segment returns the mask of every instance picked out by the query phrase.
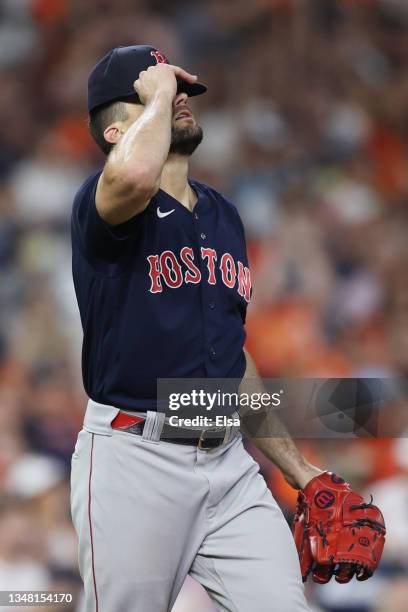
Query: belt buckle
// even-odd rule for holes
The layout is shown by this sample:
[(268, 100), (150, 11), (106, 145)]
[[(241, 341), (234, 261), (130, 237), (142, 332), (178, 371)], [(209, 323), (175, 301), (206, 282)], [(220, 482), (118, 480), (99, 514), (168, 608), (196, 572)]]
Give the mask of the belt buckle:
[(226, 431), (224, 427), (224, 434), (222, 438), (208, 438), (208, 440), (215, 440), (219, 443), (214, 445), (208, 444), (210, 445), (205, 445), (206, 435), (208, 432), (212, 432), (223, 431), (218, 428), (210, 428), (206, 429), (203, 429), (200, 435), (198, 443), (198, 447), (200, 450), (207, 451), (217, 448), (222, 445), (225, 439)]

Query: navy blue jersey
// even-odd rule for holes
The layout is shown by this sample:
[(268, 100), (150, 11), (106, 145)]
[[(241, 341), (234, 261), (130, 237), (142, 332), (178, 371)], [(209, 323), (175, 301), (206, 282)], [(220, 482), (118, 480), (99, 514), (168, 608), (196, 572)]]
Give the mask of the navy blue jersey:
[(72, 216), (73, 277), (84, 333), (82, 363), (84, 387), (89, 397), (96, 401), (125, 409), (156, 410), (156, 378), (241, 378), (245, 370), (244, 342), (246, 309), (251, 295), (251, 284), (242, 223), (234, 206), (212, 188), (191, 180), (190, 184), (199, 198), (192, 212), (167, 193), (160, 189), (142, 213), (119, 225), (111, 226), (102, 220), (95, 206), (95, 191), (101, 172), (97, 172), (87, 179), (75, 197)]

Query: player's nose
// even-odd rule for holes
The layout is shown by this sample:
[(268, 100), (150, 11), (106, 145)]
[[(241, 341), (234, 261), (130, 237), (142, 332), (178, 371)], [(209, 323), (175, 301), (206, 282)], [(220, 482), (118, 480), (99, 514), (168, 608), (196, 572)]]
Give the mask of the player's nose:
[(175, 108), (179, 106), (185, 106), (187, 103), (188, 97), (187, 93), (183, 92), (177, 93), (173, 101), (173, 107)]

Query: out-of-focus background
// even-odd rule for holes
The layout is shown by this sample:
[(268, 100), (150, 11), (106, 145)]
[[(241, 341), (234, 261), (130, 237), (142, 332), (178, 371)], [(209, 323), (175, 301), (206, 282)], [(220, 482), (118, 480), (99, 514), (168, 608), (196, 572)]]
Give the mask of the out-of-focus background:
[[(219, 189), (235, 202), (244, 220), (254, 281), (254, 298), (248, 314), (248, 346), (264, 376), (330, 377), (357, 376), (400, 377), (408, 374), (407, 200), (408, 196), (408, 2), (404, 0), (202, 0), (0, 0), (0, 590), (50, 588), (80, 592), (76, 560), (76, 538), (70, 522), (68, 477), (70, 458), (86, 403), (80, 377), (81, 328), (71, 280), (69, 222), (72, 198), (82, 179), (103, 161), (86, 130), (86, 78), (91, 67), (107, 50), (119, 44), (151, 43), (209, 84), (208, 94), (190, 102), (204, 129), (205, 139), (194, 158), (192, 175)], [(309, 458), (341, 473), (359, 490), (372, 492), (385, 515), (389, 533), (382, 566), (372, 581), (307, 588), (313, 609), (334, 612), (403, 612), (408, 598), (408, 444), (402, 439), (300, 442)], [(288, 518), (293, 515), (295, 496), (271, 466), (258, 457), (264, 475)], [(202, 590), (189, 581), (176, 604), (175, 612), (209, 612), (212, 608)]]

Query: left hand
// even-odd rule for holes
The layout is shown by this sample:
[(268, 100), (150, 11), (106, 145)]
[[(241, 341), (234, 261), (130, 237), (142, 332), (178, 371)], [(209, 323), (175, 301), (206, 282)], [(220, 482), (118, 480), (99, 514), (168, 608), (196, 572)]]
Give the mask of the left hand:
[(381, 510), (371, 502), (365, 503), (360, 495), (354, 492), (342, 478), (330, 472), (325, 472), (310, 481), (303, 490), (299, 492), (297, 509), (294, 521), (294, 536), (299, 555), (303, 580), (305, 581), (310, 572), (314, 581), (322, 584), (328, 582), (334, 574), (337, 582), (348, 583), (355, 574), (358, 581), (368, 579), (376, 569), (380, 561), (385, 541), (386, 530)]

